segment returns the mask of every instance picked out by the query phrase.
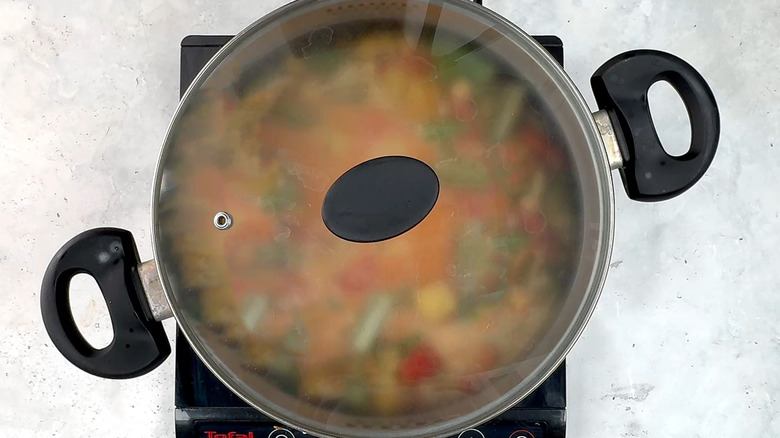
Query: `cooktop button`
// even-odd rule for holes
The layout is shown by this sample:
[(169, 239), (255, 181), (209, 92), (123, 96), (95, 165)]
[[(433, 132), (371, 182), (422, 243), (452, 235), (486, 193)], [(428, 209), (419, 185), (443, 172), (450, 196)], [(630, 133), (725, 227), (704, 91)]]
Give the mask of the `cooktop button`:
[(517, 430), (511, 434), (509, 438), (535, 438), (535, 437), (530, 431), (524, 430)]
[(271, 432), (268, 436), (268, 438), (295, 438), (295, 436), (290, 430), (283, 428), (276, 428), (275, 430)]
[(485, 438), (485, 435), (483, 433), (476, 429), (468, 429), (461, 432), (458, 436), (458, 438)]

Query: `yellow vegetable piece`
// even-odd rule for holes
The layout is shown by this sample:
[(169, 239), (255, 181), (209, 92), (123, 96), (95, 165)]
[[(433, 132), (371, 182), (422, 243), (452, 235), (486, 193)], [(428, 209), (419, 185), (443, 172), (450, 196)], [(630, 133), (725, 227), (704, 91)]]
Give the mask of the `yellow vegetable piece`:
[(451, 90), (451, 95), (453, 99), (460, 101), (466, 101), (472, 99), (472, 94), (471, 87), (467, 81), (462, 79), (459, 79), (452, 85)]
[(378, 363), (379, 369), (383, 372), (388, 374), (392, 374), (396, 372), (398, 367), (401, 360), (401, 355), (397, 348), (389, 348), (385, 349), (378, 353)]
[(417, 293), (417, 310), (423, 317), (430, 321), (435, 323), (443, 321), (453, 316), (457, 307), (457, 297), (450, 287), (444, 282), (440, 281), (428, 285), (421, 289)]
[(307, 370), (308, 372), (302, 373), (302, 379), (299, 391), (304, 397), (319, 400), (337, 400), (343, 397), (346, 391), (346, 385), (343, 376), (338, 376), (333, 374), (326, 369), (319, 370)]
[(262, 369), (266, 369), (270, 367), (275, 357), (279, 354), (275, 347), (271, 344), (264, 342), (256, 337), (249, 336), (243, 340), (244, 342), (241, 349), (245, 359), (245, 364), (251, 367)]
[(411, 86), (406, 93), (404, 105), (405, 114), (410, 117), (420, 122), (425, 122), (437, 114), (439, 109), (439, 97), (438, 88), (431, 82), (425, 83), (418, 83)]
[(371, 404), (376, 411), (383, 415), (391, 415), (396, 414), (402, 411), (405, 404), (405, 391), (398, 381), (398, 369), (401, 359), (401, 355), (397, 348), (386, 348), (381, 350), (377, 353), (376, 362), (373, 361), (366, 366), (369, 376), (369, 382), (371, 398)]
[(386, 373), (382, 373), (374, 382), (374, 386), (372, 390), (372, 402), (377, 412), (384, 415), (391, 415), (399, 413), (404, 408), (404, 401), (403, 390), (397, 381), (395, 375)]
[(529, 309), (530, 305), (532, 304), (531, 295), (527, 290), (520, 288), (511, 288), (508, 299), (510, 307), (521, 315), (525, 315), (525, 314)]
[(379, 58), (391, 55), (396, 55), (401, 52), (405, 44), (404, 41), (391, 34), (386, 34), (384, 35), (377, 35), (371, 38), (366, 38), (360, 41), (356, 49), (357, 56), (364, 58)]
[(391, 67), (385, 74), (381, 76), (382, 88), (385, 94), (385, 99), (388, 99), (390, 105), (395, 106), (401, 101), (402, 101), (407, 94), (411, 85), (409, 79), (409, 75), (398, 67)]

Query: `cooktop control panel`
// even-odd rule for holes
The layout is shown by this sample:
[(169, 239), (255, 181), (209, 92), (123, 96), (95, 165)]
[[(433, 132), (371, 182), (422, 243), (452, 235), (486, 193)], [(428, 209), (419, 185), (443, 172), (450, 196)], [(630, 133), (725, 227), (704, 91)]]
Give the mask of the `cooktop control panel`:
[[(276, 426), (265, 424), (233, 422), (229, 424), (208, 422), (198, 422), (195, 436), (205, 438), (299, 438), (308, 437), (308, 435), (280, 426)], [(544, 438), (550, 435), (545, 435), (544, 424), (526, 424), (491, 425), (465, 430), (451, 438)]]

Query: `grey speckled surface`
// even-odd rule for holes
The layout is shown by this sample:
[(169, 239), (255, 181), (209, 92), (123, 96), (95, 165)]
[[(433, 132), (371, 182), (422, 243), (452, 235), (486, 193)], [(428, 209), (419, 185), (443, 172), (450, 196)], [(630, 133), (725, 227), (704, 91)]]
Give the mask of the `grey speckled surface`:
[[(779, 220), (780, 147), (777, 96), (780, 79), (776, 59), (780, 30), (777, 3), (773, 0), (745, 2), (677, 1), (484, 0), (486, 4), (533, 33), (555, 33), (566, 42), (568, 71), (592, 105), (588, 82), (591, 73), (612, 55), (628, 49), (647, 47), (668, 50), (694, 63), (711, 83), (721, 106), (723, 125), (722, 148), (706, 178), (683, 197), (666, 203), (648, 205), (629, 202), (617, 181), (617, 224), (612, 271), (597, 309), (582, 338), (569, 356), (569, 437), (741, 436), (780, 437), (780, 327)], [(19, 437), (154, 437), (173, 436), (173, 359), (143, 378), (114, 382), (91, 377), (65, 362), (46, 337), (39, 314), (38, 287), (49, 258), (67, 239), (87, 228), (111, 224), (135, 232), (143, 258), (150, 258), (149, 196), (158, 147), (177, 102), (179, 41), (191, 33), (233, 33), (285, 1), (190, 1), (178, 0), (35, 2), (0, 0), (0, 276), (2, 283), (0, 306), (0, 435)], [(96, 314), (94, 303), (84, 299), (79, 319), (83, 325), (107, 324)], [(680, 117), (667, 116), (670, 137), (681, 138), (685, 129)]]

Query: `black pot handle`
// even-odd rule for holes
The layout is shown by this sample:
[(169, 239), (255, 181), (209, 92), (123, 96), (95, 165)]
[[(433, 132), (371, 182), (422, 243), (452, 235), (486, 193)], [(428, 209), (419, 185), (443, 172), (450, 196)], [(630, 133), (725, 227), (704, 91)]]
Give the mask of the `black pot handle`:
[[(596, 71), (592, 78), (591, 83), (598, 106), (609, 114), (623, 155), (622, 179), (629, 198), (641, 201), (660, 201), (672, 198), (685, 192), (703, 176), (713, 160), (719, 140), (720, 122), (716, 100), (704, 78), (688, 63), (668, 53), (651, 50), (639, 50), (625, 53), (613, 58)], [(660, 81), (666, 81), (676, 89), (685, 105), (690, 118), (692, 138), (689, 151), (677, 158), (665, 152), (655, 129), (648, 103), (648, 92), (651, 86)]]
[[(137, 270), (139, 259), (134, 239), (129, 231), (111, 228), (100, 228), (83, 232), (65, 244), (57, 253), (47, 268), (41, 290), (41, 306), (44, 325), (54, 344), (69, 361), (86, 372), (101, 377), (118, 379), (131, 378), (148, 373), (164, 361), (172, 350), (162, 324), (154, 320), (148, 308)], [(109, 346), (99, 350), (94, 349), (82, 336), (74, 320), (69, 303), (69, 290), (71, 279), (79, 273), (88, 274), (95, 279), (107, 304), (115, 337)]]

